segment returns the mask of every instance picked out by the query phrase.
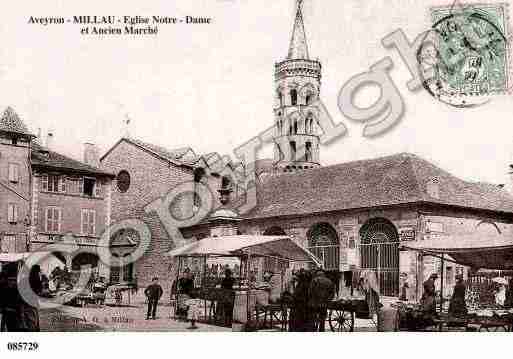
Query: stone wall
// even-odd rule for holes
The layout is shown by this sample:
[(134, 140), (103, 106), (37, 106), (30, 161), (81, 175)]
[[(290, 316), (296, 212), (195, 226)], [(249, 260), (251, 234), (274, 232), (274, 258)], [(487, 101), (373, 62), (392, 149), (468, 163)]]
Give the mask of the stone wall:
[[(120, 192), (114, 180), (111, 193), (112, 203), (112, 224), (125, 219), (137, 219), (143, 221), (148, 227), (151, 233), (151, 241), (149, 249), (134, 265), (135, 271), (139, 285), (143, 287), (150, 283), (153, 276), (161, 277), (161, 285), (170, 288), (170, 269), (173, 263), (165, 254), (175, 246), (156, 213), (146, 213), (145, 207), (154, 201), (165, 196), (174, 188), (182, 183), (193, 180), (193, 169), (172, 164), (126, 141), (122, 141), (109, 152), (102, 160), (100, 165), (104, 170), (117, 174), (124, 169), (130, 176), (130, 188), (124, 193)], [(192, 208), (192, 203), (187, 204)]]

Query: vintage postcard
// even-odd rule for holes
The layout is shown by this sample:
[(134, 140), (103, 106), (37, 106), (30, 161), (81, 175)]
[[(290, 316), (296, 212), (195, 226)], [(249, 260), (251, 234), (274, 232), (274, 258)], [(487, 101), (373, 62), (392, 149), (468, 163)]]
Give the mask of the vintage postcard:
[[(0, 311), (2, 339), (24, 332), (235, 332), (245, 333), (326, 332), (343, 340), (355, 332), (366, 332), (371, 339), (383, 332), (513, 332), (513, 242), (512, 5), (510, 1), (399, 0), (395, 1), (276, 0), (110, 1), (69, 2), (50, 0), (5, 3), (0, 16)], [(7, 340), (0, 352), (38, 352), (43, 337), (29, 340)]]

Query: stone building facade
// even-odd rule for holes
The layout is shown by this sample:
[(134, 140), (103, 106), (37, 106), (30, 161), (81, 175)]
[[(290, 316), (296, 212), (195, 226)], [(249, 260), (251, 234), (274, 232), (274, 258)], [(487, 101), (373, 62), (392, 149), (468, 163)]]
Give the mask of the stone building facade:
[[(434, 271), (440, 271), (440, 261), (404, 249), (405, 244), (440, 237), (456, 237), (460, 234), (474, 234), (511, 236), (513, 229), (513, 197), (500, 186), (464, 181), (417, 156), (406, 153), (324, 167), (320, 166), (315, 101), (320, 94), (321, 65), (319, 61), (310, 60), (301, 7), (297, 7), (287, 59), (275, 65), (275, 104), (274, 108), (275, 152), (273, 159), (260, 159), (252, 167), (256, 173), (256, 206), (243, 213), (237, 211), (245, 201), (244, 191), (239, 190), (236, 177), (226, 184), (221, 174), (224, 168), (211, 168), (208, 155), (197, 157), (191, 149), (169, 150), (131, 138), (123, 138), (101, 158), (103, 170), (119, 175), (112, 193), (112, 221), (119, 221), (131, 217), (143, 220), (151, 228), (152, 242), (149, 252), (135, 264), (141, 285), (147, 284), (153, 275), (172, 280), (173, 263), (164, 253), (181, 243), (174, 243), (156, 214), (146, 209), (148, 205), (186, 183), (185, 192), (194, 190), (197, 180), (207, 184), (214, 197), (218, 189), (232, 189), (232, 202), (219, 208), (217, 201), (210, 215), (180, 229), (182, 236), (191, 241), (214, 235), (235, 234), (289, 235), (301, 245), (311, 250), (328, 270), (356, 273), (367, 268), (378, 272), (382, 295), (396, 297), (404, 282), (408, 282), (408, 298), (419, 299), (423, 280)], [(169, 210), (193, 217), (196, 208), (194, 195), (185, 193), (177, 207)], [(455, 275), (464, 269), (450, 262), (445, 264), (446, 289), (451, 289)], [(311, 142), (310, 153), (306, 156), (306, 142)], [(128, 189), (119, 189), (127, 180), (130, 184)], [(303, 113), (307, 116), (295, 117), (294, 113)], [(297, 147), (290, 150), (291, 142)]]
[[(75, 250), (65, 250), (52, 252), (62, 268), (66, 266), (71, 270), (80, 270), (82, 265), (91, 265), (102, 276), (110, 278), (109, 266), (100, 262), (97, 254), (100, 237), (107, 231), (110, 224), (111, 209), (110, 204), (112, 175), (99, 169), (98, 152), (95, 145), (85, 144), (84, 157), (88, 163), (75, 160), (52, 150), (53, 133), (48, 134), (45, 146), (40, 145), (42, 140), (29, 132), (25, 124), (12, 108), (7, 108), (0, 119), (0, 154), (0, 202), (1, 206), (0, 225), (0, 247), (2, 252), (14, 252), (43, 251), (48, 245), (59, 244)], [(69, 245), (62, 242), (65, 236), (70, 240)]]
[[(257, 183), (257, 205), (249, 212), (241, 213), (237, 225), (240, 234), (286, 234), (314, 253), (328, 270), (358, 272), (364, 269), (378, 271), (383, 295), (396, 297), (404, 280), (409, 283), (408, 296), (412, 299), (418, 299), (422, 291), (422, 282), (433, 272), (440, 272), (440, 261), (402, 248), (412, 242), (445, 237), (455, 237), (462, 234), (482, 234), (484, 240), (491, 235), (501, 235), (509, 237), (513, 236), (513, 196), (500, 187), (488, 184), (467, 182), (457, 178), (415, 155), (405, 153), (380, 158), (346, 163), (314, 169), (298, 173), (269, 176)], [(465, 269), (461, 266), (448, 262), (444, 266), (445, 293), (449, 293), (454, 283), (454, 276)], [(197, 238), (207, 235), (210, 229), (209, 223), (205, 222), (183, 230), (186, 236)]]
[[(178, 220), (194, 216), (198, 198), (194, 195), (195, 187), (201, 183), (212, 191), (213, 209), (220, 205), (219, 200), (215, 192), (223, 186), (223, 170), (215, 169), (210, 159), (221, 156), (214, 154), (209, 154), (201, 156), (196, 155), (192, 149), (186, 148), (171, 150), (129, 137), (123, 137), (108, 151), (101, 157), (101, 166), (103, 170), (117, 174), (117, 179), (112, 190), (112, 222), (116, 223), (128, 219), (136, 219), (142, 221), (149, 229), (151, 233), (151, 239), (148, 250), (134, 264), (134, 275), (142, 286), (149, 284), (154, 276), (161, 278), (169, 278), (173, 268), (173, 261), (165, 254), (177, 246), (157, 211), (153, 210), (153, 205), (170, 196), (174, 197), (169, 206), (169, 213)], [(162, 283), (163, 287), (169, 287), (172, 283), (166, 279)], [(172, 192), (178, 188), (181, 189), (175, 198)], [(136, 245), (139, 239), (135, 239)]]
[(28, 244), (30, 205), (30, 190), (32, 179), (32, 174), (29, 166), (32, 141), (35, 137), (19, 119), (12, 108), (7, 108), (0, 119), (0, 251), (5, 252), (22, 252), (27, 250)]

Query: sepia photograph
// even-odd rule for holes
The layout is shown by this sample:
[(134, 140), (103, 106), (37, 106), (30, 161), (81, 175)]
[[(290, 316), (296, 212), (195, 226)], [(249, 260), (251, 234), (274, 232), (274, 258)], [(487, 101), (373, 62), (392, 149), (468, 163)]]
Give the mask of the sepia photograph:
[[(263, 341), (282, 338), (349, 342), (350, 338), (360, 338), (361, 343), (393, 337), (404, 339), (405, 332), (415, 332), (432, 341), (444, 336), (503, 337), (513, 330), (513, 183), (511, 9), (511, 1), (409, 0), (229, 0), (70, 2), (25, 0), (7, 4), (0, 15), (0, 307), (2, 354), (42, 351), (47, 332), (78, 333), (94, 343), (86, 332), (121, 332), (164, 342), (158, 333), (177, 332), (192, 338), (202, 332), (222, 333), (231, 342), (236, 334)], [(314, 336), (292, 337), (292, 333), (317, 332)]]

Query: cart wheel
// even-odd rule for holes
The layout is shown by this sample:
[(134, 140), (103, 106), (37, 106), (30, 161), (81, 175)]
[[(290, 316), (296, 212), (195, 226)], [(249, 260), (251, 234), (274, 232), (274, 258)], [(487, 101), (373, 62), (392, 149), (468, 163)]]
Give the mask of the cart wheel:
[(354, 328), (354, 313), (348, 311), (337, 309), (331, 309), (329, 315), (329, 323), (330, 327), (333, 332), (353, 332)]

